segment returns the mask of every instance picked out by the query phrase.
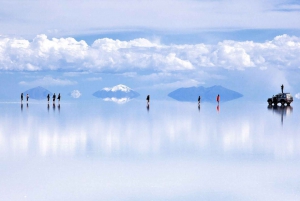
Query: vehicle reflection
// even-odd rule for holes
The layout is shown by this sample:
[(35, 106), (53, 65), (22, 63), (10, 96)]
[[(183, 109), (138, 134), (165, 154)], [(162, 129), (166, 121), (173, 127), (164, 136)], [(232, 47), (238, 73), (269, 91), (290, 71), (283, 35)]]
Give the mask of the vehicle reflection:
[(281, 105), (283, 106), (272, 105), (274, 106), (270, 105), (269, 104), (268, 109), (269, 111), (273, 111), (273, 113), (275, 113), (281, 116), (281, 122), (283, 125), (283, 118), (286, 116), (290, 115), (293, 111), (293, 107), (291, 106), (287, 106)]

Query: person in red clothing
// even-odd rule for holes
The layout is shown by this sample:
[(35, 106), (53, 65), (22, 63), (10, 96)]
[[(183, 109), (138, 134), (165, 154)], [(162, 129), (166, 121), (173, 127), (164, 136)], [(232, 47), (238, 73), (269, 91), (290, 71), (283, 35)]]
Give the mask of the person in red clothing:
[(220, 99), (220, 95), (218, 93), (217, 97), (217, 101), (219, 105)]

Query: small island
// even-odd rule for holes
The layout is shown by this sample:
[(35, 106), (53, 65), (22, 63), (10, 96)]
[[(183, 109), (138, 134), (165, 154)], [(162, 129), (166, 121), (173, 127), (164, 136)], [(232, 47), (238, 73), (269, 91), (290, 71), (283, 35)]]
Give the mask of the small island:
[(220, 95), (220, 101), (223, 102), (230, 101), (238, 98), (243, 97), (243, 95), (237, 92), (218, 85), (217, 85), (210, 87), (206, 88), (202, 86), (198, 87), (180, 88), (169, 93), (168, 96), (178, 101), (189, 102), (193, 102), (197, 101), (198, 97), (201, 96), (201, 101), (208, 102), (215, 102), (218, 94)]

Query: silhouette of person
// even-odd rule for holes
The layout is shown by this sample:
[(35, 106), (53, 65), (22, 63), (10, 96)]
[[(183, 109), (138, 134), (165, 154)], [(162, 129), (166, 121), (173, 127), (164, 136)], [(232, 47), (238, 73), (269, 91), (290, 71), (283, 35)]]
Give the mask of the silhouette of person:
[(282, 93), (283, 93), (284, 85), (282, 83), (281, 88)]
[(48, 103), (50, 99), (50, 94), (47, 95)]
[(60, 101), (61, 95), (59, 94), (61, 93), (59, 93), (57, 98), (60, 103)]
[(150, 101), (150, 95), (147, 95), (146, 101), (147, 99), (147, 105), (149, 105)]
[(198, 105), (200, 105), (200, 103), (201, 97), (199, 95), (198, 100)]
[(220, 110), (220, 107), (218, 103), (217, 107), (217, 111), (219, 114)]
[(23, 100), (23, 93), (21, 93), (21, 103)]
[(29, 97), (28, 93), (26, 96), (27, 102), (28, 102)]
[(47, 106), (48, 112), (49, 112), (50, 107), (49, 102)]
[(220, 95), (218, 94), (216, 99), (219, 105), (220, 99)]
[(21, 103), (21, 111), (23, 111), (23, 103)]
[(54, 92), (52, 99), (53, 97), (53, 104), (55, 104), (55, 102), (56, 96)]

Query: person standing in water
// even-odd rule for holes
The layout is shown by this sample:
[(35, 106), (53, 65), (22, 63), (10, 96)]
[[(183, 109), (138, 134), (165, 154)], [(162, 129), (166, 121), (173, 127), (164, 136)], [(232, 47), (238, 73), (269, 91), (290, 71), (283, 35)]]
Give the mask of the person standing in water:
[(146, 101), (147, 99), (147, 105), (151, 104), (150, 103), (150, 95), (147, 95)]
[(282, 93), (283, 93), (284, 85), (282, 83), (281, 88)]
[(26, 96), (27, 101), (28, 103), (29, 97), (28, 93)]
[(218, 99), (216, 99), (219, 105), (220, 99), (220, 95), (218, 93), (217, 98)]
[(21, 104), (23, 100), (23, 93), (21, 93)]
[(201, 97), (200, 95), (198, 98), (198, 105), (200, 105)]
[(53, 97), (53, 104), (55, 104), (55, 102), (56, 96), (54, 92)]
[(57, 98), (59, 103), (60, 103), (60, 97), (61, 99), (60, 93), (59, 93)]
[(48, 103), (49, 103), (50, 98), (50, 94), (47, 95)]

